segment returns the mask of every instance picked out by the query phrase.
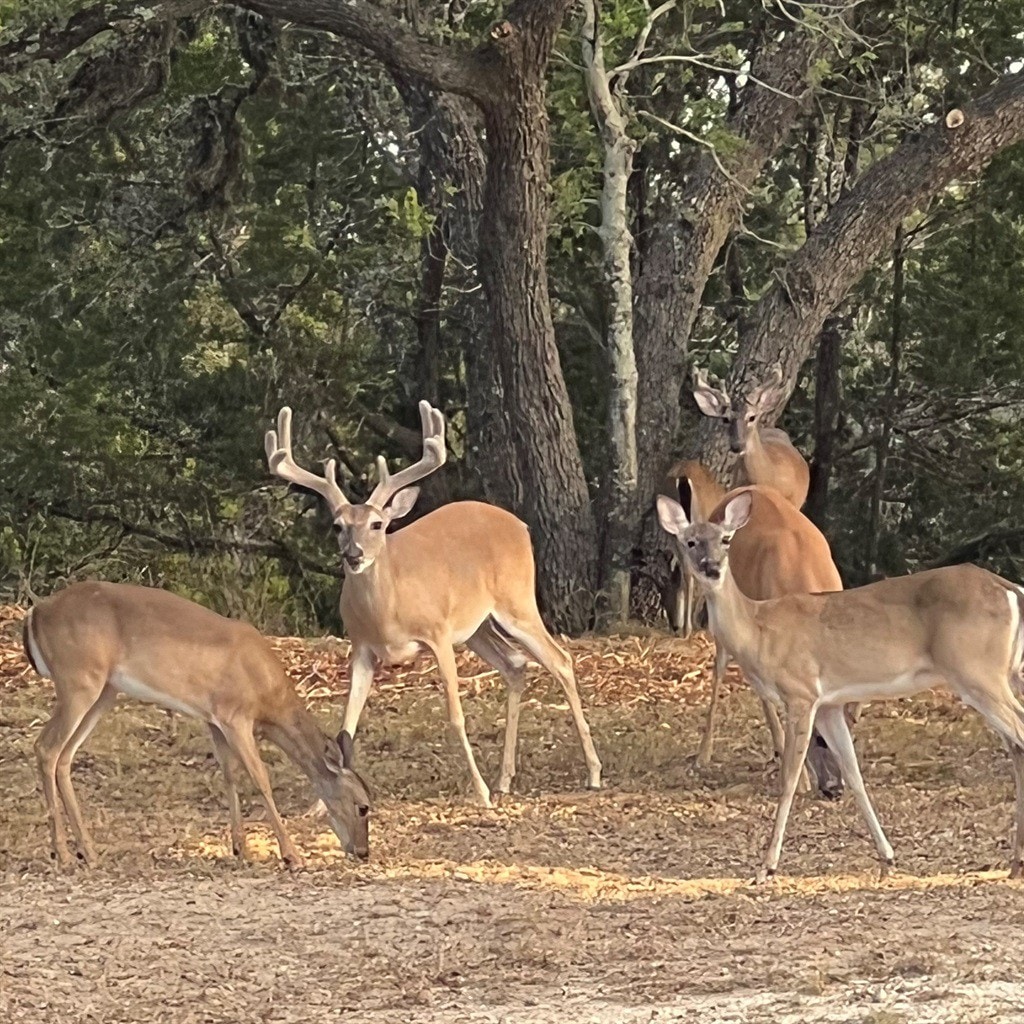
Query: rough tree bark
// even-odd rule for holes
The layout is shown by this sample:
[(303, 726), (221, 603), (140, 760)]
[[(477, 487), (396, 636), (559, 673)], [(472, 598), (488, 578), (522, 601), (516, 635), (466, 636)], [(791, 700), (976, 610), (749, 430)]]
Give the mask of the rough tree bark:
[(286, 18), (299, 25), (339, 33), (363, 45), (388, 68), (418, 78), (431, 87), (469, 97), (482, 109), (486, 128), (487, 168), (479, 236), (479, 272), (490, 307), (491, 357), (499, 363), (502, 404), (509, 415), (508, 481), (514, 508), (530, 525), (537, 555), (540, 601), (549, 619), (568, 630), (581, 630), (590, 621), (597, 571), (596, 529), (553, 330), (546, 268), (549, 168), (549, 129), (546, 110), (546, 70), (554, 40), (571, 0), (513, 0), (504, 20), (492, 27), (486, 42), (475, 50), (429, 44), (386, 12), (360, 0), (344, 4), (318, 0), (245, 0), (242, 5), (271, 17)]
[(518, 472), (516, 507), (531, 526), (542, 578), (541, 593), (548, 617), (573, 629), (583, 628), (591, 619), (597, 567), (596, 529), (574, 429), (572, 411), (555, 343), (548, 290), (546, 248), (548, 216), (549, 142), (545, 76), (548, 57), (569, 0), (523, 2), (514, 5), (507, 19), (492, 30), (494, 66), (501, 68), (502, 85), (484, 105), (488, 147), (488, 172), (480, 231), (480, 272), (488, 296)]

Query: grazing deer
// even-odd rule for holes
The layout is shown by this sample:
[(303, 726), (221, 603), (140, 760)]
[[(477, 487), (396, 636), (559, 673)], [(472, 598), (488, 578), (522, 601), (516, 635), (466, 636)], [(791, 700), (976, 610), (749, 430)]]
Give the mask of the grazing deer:
[(835, 755), (873, 838), (884, 876), (893, 864), (893, 852), (865, 789), (843, 707), (846, 703), (895, 698), (943, 684), (981, 715), (1010, 748), (1016, 791), (1016, 833), (1011, 856), (1011, 877), (1020, 878), (1024, 869), (1024, 707), (1018, 699), (1024, 680), (1024, 589), (974, 565), (959, 565), (886, 580), (838, 593), (791, 595), (765, 601), (752, 600), (738, 587), (731, 568), (732, 546), (750, 521), (753, 495), (743, 491), (727, 500), (720, 523), (692, 523), (680, 504), (664, 497), (658, 499), (659, 519), (690, 566), (706, 598), (716, 628), (760, 695), (785, 710), (786, 725), (781, 792), (773, 831), (759, 877), (774, 875), (779, 861), (786, 826), (813, 726), (817, 726)]
[(810, 482), (810, 474), (807, 462), (782, 429), (760, 426), (763, 416), (775, 406), (783, 395), (781, 366), (775, 365), (770, 381), (752, 389), (742, 406), (734, 406), (726, 392), (709, 386), (705, 371), (696, 371), (693, 395), (702, 413), (707, 416), (724, 420), (728, 426), (731, 451), (742, 456), (748, 483), (772, 486), (797, 508), (801, 508), (806, 500)]
[(411, 512), (420, 489), (411, 485), (439, 468), (446, 459), (444, 418), (438, 410), (420, 401), (424, 449), (420, 461), (391, 476), (383, 457), (378, 458), (379, 482), (365, 504), (350, 504), (336, 482), (334, 460), (327, 461), (323, 477), (298, 467), (292, 456), (291, 410), (285, 406), (280, 412), (276, 428), (265, 435), (269, 469), (279, 478), (320, 495), (328, 506), (346, 570), (340, 601), (341, 616), (352, 645), (350, 690), (341, 732), (353, 737), (378, 664), (406, 664), (425, 648), (435, 656), (444, 686), (450, 723), (467, 760), (475, 794), (482, 805), (491, 806), (490, 792), (479, 771), (466, 733), (453, 646), (462, 642), (500, 673), (507, 687), (507, 714), (502, 761), (496, 791), (508, 792), (515, 773), (518, 723), (526, 660), (510, 641), (518, 643), (559, 681), (566, 695), (587, 764), (589, 788), (600, 788), (601, 767), (579, 699), (571, 657), (549, 636), (536, 606), (533, 550), (526, 525), (507, 511), (484, 503), (465, 500), (444, 505), (390, 536), (386, 527)]
[[(752, 499), (749, 525), (734, 539), (730, 551), (730, 563), (737, 586), (749, 599), (760, 600), (794, 594), (842, 590), (842, 582), (826, 539), (810, 521), (771, 487), (756, 486), (743, 488), (727, 494), (701, 463), (692, 460), (677, 463), (671, 471), (675, 479), (679, 501), (691, 522), (720, 522), (726, 503), (738, 493), (749, 492)], [(696, 761), (702, 768), (710, 763), (720, 689), (730, 655), (726, 642), (712, 620), (708, 624), (717, 641), (711, 697)], [(843, 784), (838, 765), (820, 735), (815, 734), (808, 760), (822, 794), (834, 800), (843, 794)], [(774, 704), (761, 699), (776, 755), (782, 755), (785, 739)], [(694, 575), (685, 558), (681, 558), (685, 578), (693, 588)], [(808, 789), (806, 776), (801, 776), (801, 788)]]
[(276, 744), (306, 775), (326, 807), (330, 823), (347, 853), (367, 859), (370, 798), (365, 782), (351, 769), (351, 748), (324, 734), (304, 706), (266, 639), (250, 625), (226, 618), (172, 593), (152, 588), (100, 582), (76, 583), (37, 604), (25, 618), (23, 637), (26, 654), (35, 671), (55, 683), (56, 709), (34, 744), (50, 823), (52, 855), (62, 868), (73, 863), (68, 847), (61, 804), (77, 840), (79, 860), (94, 864), (95, 850), (84, 824), (71, 781), (71, 765), (76, 752), (119, 693), (200, 719), (209, 725), (214, 750), (225, 775), (233, 851), (238, 858), (246, 855), (244, 830), (236, 788), (237, 758), (260, 791), (285, 864), (296, 869), (303, 863), (275, 806), (268, 773), (259, 753), (255, 733)]

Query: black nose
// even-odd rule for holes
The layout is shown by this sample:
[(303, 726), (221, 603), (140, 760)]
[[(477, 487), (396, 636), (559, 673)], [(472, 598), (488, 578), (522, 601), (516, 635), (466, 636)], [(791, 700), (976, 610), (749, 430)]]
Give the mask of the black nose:
[(730, 442), (730, 449), (732, 453), (738, 454), (743, 452), (744, 447), (741, 443), (735, 442)]
[(361, 560), (361, 555), (355, 555), (349, 554), (345, 556), (346, 563), (353, 567), (357, 566)]
[(703, 572), (709, 579), (716, 580), (720, 577), (721, 571), (718, 566), (711, 566), (709, 565), (704, 567)]

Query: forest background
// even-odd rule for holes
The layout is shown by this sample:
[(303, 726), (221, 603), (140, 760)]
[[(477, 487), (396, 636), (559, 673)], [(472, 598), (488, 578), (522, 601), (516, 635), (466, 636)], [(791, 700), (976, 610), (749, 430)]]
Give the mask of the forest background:
[(479, 497), (511, 508), (531, 525), (546, 618), (567, 632), (659, 619), (669, 563), (652, 516), (653, 500), (675, 458), (698, 455), (723, 472), (722, 430), (701, 419), (689, 394), (691, 368), (707, 368), (740, 394), (780, 364), (790, 398), (780, 422), (813, 463), (808, 513), (829, 537), (846, 584), (968, 559), (1020, 580), (1024, 550), (1024, 274), (1024, 0), (745, 2), (719, 0), (396, 3), (0, 0), (0, 598), (20, 601), (82, 576), (159, 583), (279, 634), (336, 629), (339, 567), (322, 511), (272, 483), (263, 461), (262, 434), (282, 403), (296, 408), (296, 450), (308, 465), (334, 456), (352, 497), (367, 495), (378, 451), (397, 464), (419, 453), (417, 400), (427, 397), (448, 416), (450, 462), (427, 483), (417, 512), (460, 498)]

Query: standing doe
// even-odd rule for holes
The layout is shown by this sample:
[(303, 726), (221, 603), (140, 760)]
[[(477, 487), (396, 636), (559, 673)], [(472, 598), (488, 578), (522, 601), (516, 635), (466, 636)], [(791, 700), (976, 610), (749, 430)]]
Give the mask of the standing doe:
[(450, 724), (466, 757), (477, 800), (490, 807), (490, 791), (478, 769), (466, 732), (453, 645), (463, 643), (500, 673), (507, 687), (507, 712), (503, 754), (496, 792), (507, 792), (515, 775), (518, 723), (526, 660), (510, 643), (510, 637), (555, 676), (565, 692), (586, 760), (589, 788), (600, 788), (601, 768), (579, 698), (571, 657), (549, 636), (536, 606), (534, 554), (526, 525), (507, 511), (475, 500), (446, 504), (389, 536), (387, 526), (411, 512), (420, 490), (410, 485), (438, 469), (446, 460), (444, 420), (441, 412), (420, 401), (424, 449), (420, 461), (392, 476), (382, 456), (378, 458), (379, 482), (365, 504), (350, 504), (336, 482), (334, 460), (328, 460), (322, 477), (299, 467), (292, 456), (291, 409), (280, 410), (276, 430), (266, 432), (266, 453), (270, 469), (279, 478), (320, 495), (328, 505), (345, 567), (339, 610), (352, 645), (350, 690), (341, 733), (353, 737), (378, 664), (402, 664), (413, 660), (424, 647), (434, 655), (443, 681)]
[(245, 857), (245, 835), (236, 788), (237, 758), (260, 791), (284, 861), (293, 869), (303, 863), (277, 811), (267, 771), (259, 753), (255, 734), (262, 734), (277, 746), (308, 776), (346, 853), (367, 858), (370, 797), (363, 781), (351, 768), (351, 748), (324, 734), (303, 704), (266, 639), (249, 624), (228, 619), (167, 591), (121, 584), (89, 582), (72, 585), (35, 605), (24, 620), (23, 645), (34, 670), (55, 683), (56, 709), (35, 743), (50, 825), (52, 855), (62, 868), (72, 864), (64, 826), (63, 807), (78, 843), (78, 858), (91, 865), (96, 857), (70, 780), (73, 756), (119, 693), (206, 721), (226, 781), (234, 855)]
[(783, 396), (781, 367), (775, 365), (769, 381), (754, 388), (740, 405), (734, 404), (726, 392), (710, 386), (704, 371), (697, 370), (693, 395), (702, 413), (708, 417), (722, 419), (728, 426), (731, 452), (742, 455), (748, 483), (772, 486), (798, 509), (806, 502), (811, 475), (807, 462), (786, 433), (779, 428), (762, 426), (761, 421)]
[[(749, 599), (760, 600), (794, 594), (842, 590), (842, 581), (825, 537), (810, 520), (771, 487), (751, 486), (726, 493), (702, 464), (693, 460), (676, 463), (672, 471), (680, 503), (692, 523), (719, 522), (730, 499), (743, 492), (751, 495), (751, 521), (733, 541), (730, 550), (730, 567), (737, 586)], [(701, 767), (710, 764), (719, 692), (731, 652), (714, 616), (709, 614), (709, 629), (715, 637), (716, 647), (712, 691), (704, 730), (696, 761)], [(808, 760), (820, 792), (832, 800), (842, 795), (843, 783), (837, 762), (820, 736), (816, 733)], [(786, 742), (774, 703), (761, 699), (776, 755), (781, 755)], [(683, 575), (693, 593), (695, 578), (685, 558), (681, 558)], [(802, 788), (808, 788), (805, 776), (801, 776)]]
[(1009, 747), (1016, 788), (1016, 832), (1011, 855), (1011, 877), (1021, 877), (1024, 867), (1024, 707), (1018, 698), (1024, 679), (1024, 589), (972, 564), (947, 567), (890, 579), (838, 593), (794, 595), (758, 602), (743, 595), (730, 570), (730, 543), (750, 518), (752, 496), (742, 492), (727, 501), (721, 522), (692, 523), (679, 503), (665, 497), (658, 498), (658, 518), (690, 566), (707, 600), (715, 626), (759, 695), (781, 707), (787, 719), (781, 790), (774, 828), (760, 875), (767, 878), (777, 869), (786, 826), (813, 727), (817, 726), (838, 760), (875, 843), (884, 876), (893, 863), (893, 851), (867, 795), (844, 712), (845, 703), (895, 698), (944, 684), (980, 714)]

